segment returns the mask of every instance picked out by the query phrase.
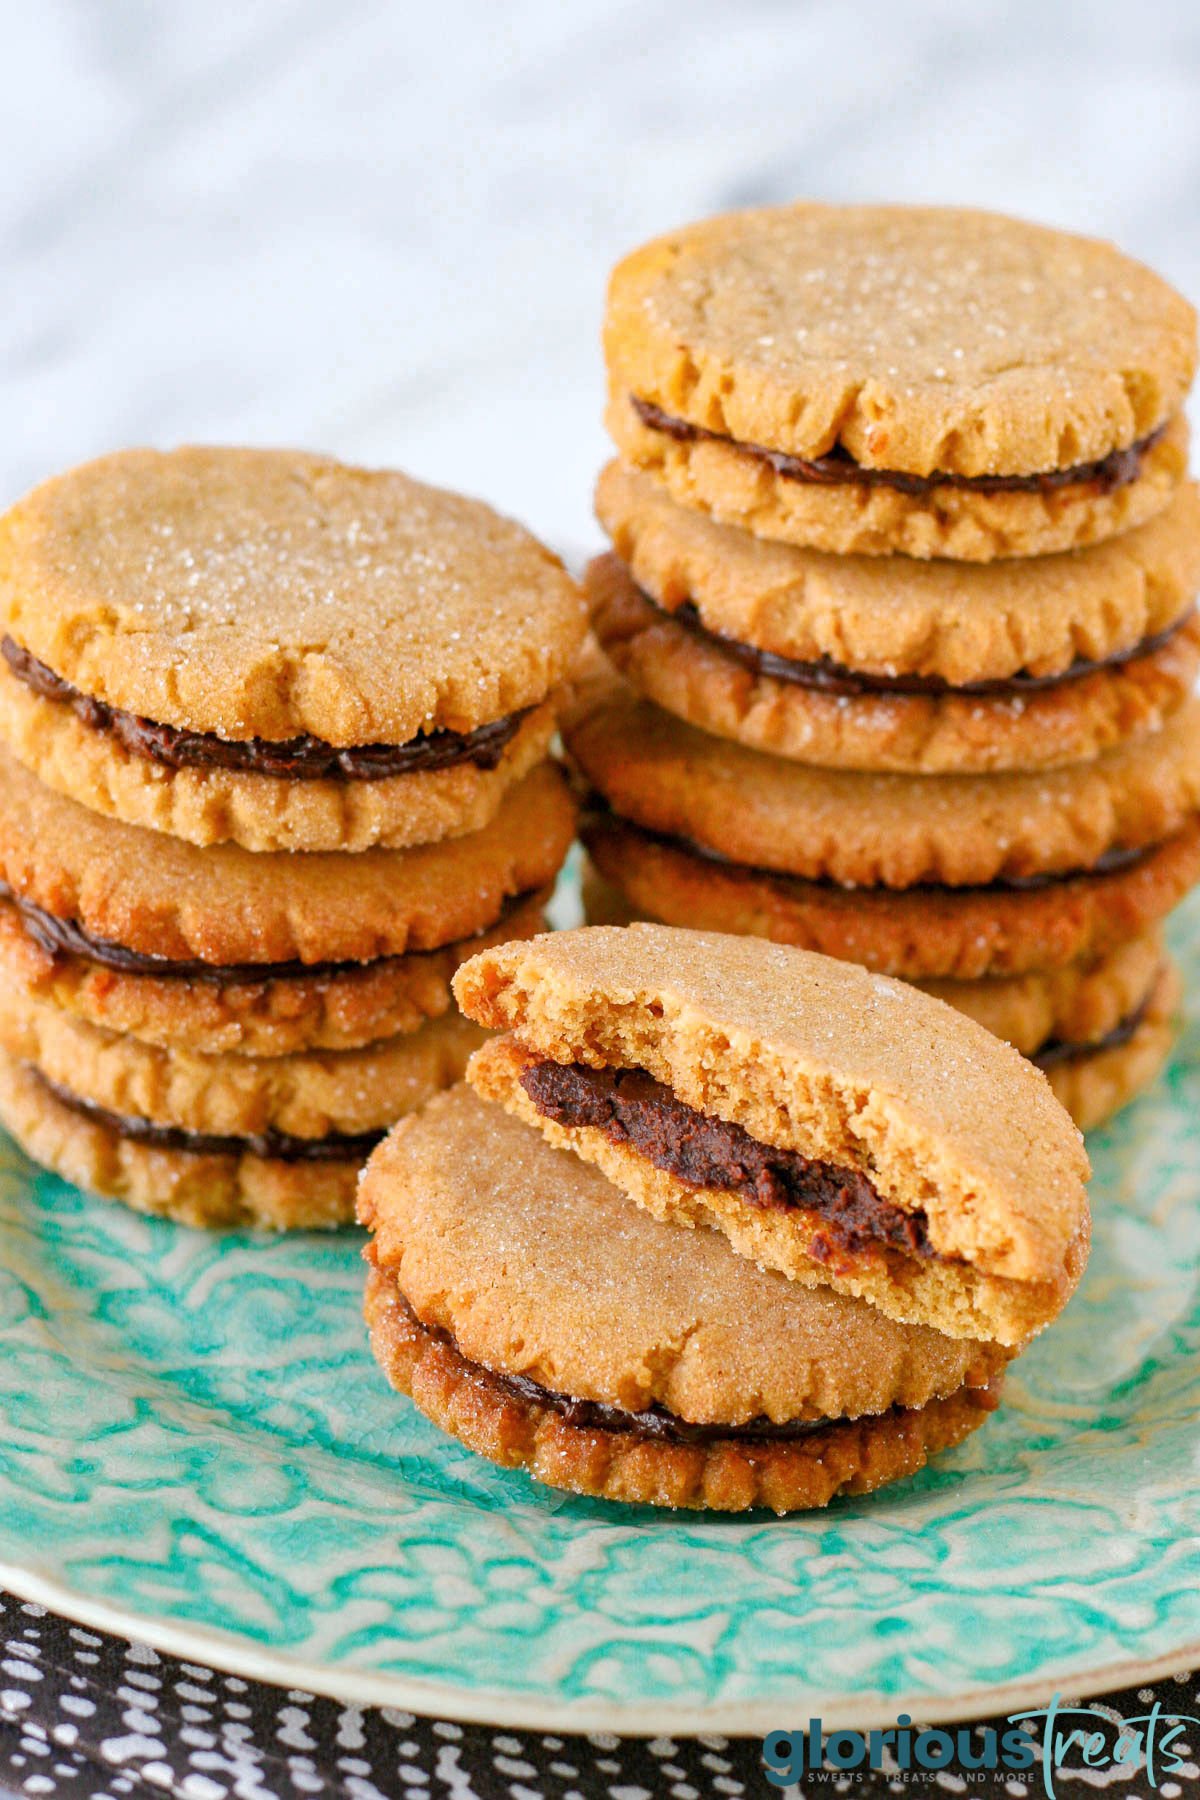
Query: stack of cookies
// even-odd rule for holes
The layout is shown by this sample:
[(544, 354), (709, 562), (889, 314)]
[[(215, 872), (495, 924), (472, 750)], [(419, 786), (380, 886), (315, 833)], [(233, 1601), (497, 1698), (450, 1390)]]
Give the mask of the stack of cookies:
[(599, 479), (598, 512), (615, 548), (588, 571), (594, 629), (605, 654), (581, 684), (563, 735), (593, 797), (583, 832), (596, 870), (589, 918), (641, 917), (753, 934), (851, 959), (927, 986), (1038, 1060), (1078, 1123), (1093, 1125), (1154, 1077), (1169, 1045), (1178, 977), (1163, 952), (1159, 923), (1200, 877), (1200, 703), (1191, 695), (1200, 658), (1200, 495), (1185, 479), (1187, 433), (1181, 409), (1196, 364), (1194, 311), (1167, 283), (1107, 245), (989, 215), (954, 210), (800, 205), (716, 219), (651, 243), (616, 268), (607, 306), (608, 422), (621, 454)]
[(998, 1403), (1006, 1363), (1059, 1312), (1080, 1277), (1088, 1253), (1087, 1161), (1076, 1129), (1028, 1062), (976, 1023), (916, 990), (849, 964), (754, 940), (640, 925), (562, 932), (482, 952), (459, 970), (454, 987), (466, 1014), (502, 1032), (472, 1056), (468, 1080), (401, 1123), (366, 1165), (359, 1214), (371, 1233), (366, 1308), (375, 1353), (391, 1381), (441, 1427), (481, 1454), (571, 1492), (667, 1506), (787, 1512), (898, 1480), (978, 1427)]
[(549, 754), (556, 690), (583, 633), (583, 601), (555, 558), (520, 529), (479, 504), (405, 479), (299, 453), (195, 449), (112, 455), (38, 487), (0, 523), (0, 1118), (34, 1158), (85, 1187), (193, 1224), (328, 1225), (348, 1221), (361, 1162), (394, 1121), (458, 1078), (482, 1033), (455, 1010), (449, 981), (460, 961), (482, 945), (540, 931), (543, 904), (573, 835), (574, 808)]

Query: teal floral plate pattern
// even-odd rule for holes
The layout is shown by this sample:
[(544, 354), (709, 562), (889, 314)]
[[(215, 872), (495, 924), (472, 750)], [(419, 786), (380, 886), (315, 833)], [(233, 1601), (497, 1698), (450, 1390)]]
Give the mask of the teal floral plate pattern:
[[(245, 1674), (367, 1703), (545, 1729), (759, 1732), (822, 1717), (828, 1725), (889, 1722), (899, 1710), (944, 1719), (1173, 1671), (1200, 1661), (1200, 1029), (1194, 1007), (1162, 1082), (1093, 1141), (1095, 1245), (1085, 1283), (1063, 1317), (1013, 1368), (1005, 1406), (967, 1443), (900, 1487), (792, 1520), (661, 1515), (561, 1497), (473, 1458), (388, 1390), (367, 1351), (358, 1308), (362, 1272), (357, 1236), (210, 1236), (139, 1218), (35, 1170), (9, 1145), (0, 1150), (0, 1582), (67, 1615)], [(1173, 943), (1200, 996), (1200, 906), (1174, 921)]]

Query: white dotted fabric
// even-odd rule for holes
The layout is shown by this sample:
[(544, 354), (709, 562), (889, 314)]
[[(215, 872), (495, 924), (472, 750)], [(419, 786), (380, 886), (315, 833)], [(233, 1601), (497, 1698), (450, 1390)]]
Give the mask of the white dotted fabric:
[[(188, 1800), (304, 1800), (311, 1796), (369, 1800), (734, 1800), (780, 1793), (766, 1782), (758, 1739), (634, 1740), (603, 1734), (568, 1737), (435, 1722), (392, 1709), (366, 1710), (246, 1681), (71, 1625), (10, 1596), (0, 1596), (0, 1794), (90, 1800), (166, 1795)], [(944, 1773), (904, 1779), (886, 1774), (823, 1775), (816, 1791), (859, 1796), (958, 1793), (1015, 1800), (1045, 1793), (1037, 1769), (1024, 1776)], [(1094, 1702), (1112, 1719), (1145, 1713), (1157, 1698), (1165, 1713), (1200, 1714), (1200, 1688), (1192, 1675), (1125, 1692)], [(1200, 1770), (1191, 1756), (1182, 1771), (1158, 1782), (1162, 1800), (1200, 1799)], [(1149, 1791), (1142, 1773), (1109, 1771), (1101, 1786), (1107, 1800), (1141, 1800)], [(1071, 1793), (1080, 1788), (1078, 1774), (1058, 1780)], [(781, 1729), (805, 1724), (780, 1718)]]

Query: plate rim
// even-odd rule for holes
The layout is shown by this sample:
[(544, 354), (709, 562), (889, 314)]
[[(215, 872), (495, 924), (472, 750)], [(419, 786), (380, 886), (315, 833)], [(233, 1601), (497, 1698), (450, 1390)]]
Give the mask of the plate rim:
[(1084, 1698), (1200, 1670), (1200, 1636), (1153, 1658), (1111, 1662), (1057, 1676), (1040, 1676), (941, 1695), (916, 1691), (895, 1696), (815, 1696), (808, 1699), (719, 1701), (703, 1704), (651, 1701), (631, 1704), (607, 1699), (567, 1700), (489, 1690), (468, 1691), (445, 1682), (312, 1662), (212, 1627), (164, 1621), (81, 1595), (53, 1577), (0, 1558), (0, 1585), (19, 1598), (83, 1628), (105, 1632), (185, 1661), (208, 1665), (223, 1673), (356, 1706), (391, 1708), (431, 1719), (531, 1731), (610, 1734), (636, 1738), (719, 1735), (746, 1738), (763, 1737), (772, 1730), (793, 1730), (817, 1715), (828, 1729), (869, 1729), (893, 1724), (900, 1711), (931, 1725), (969, 1721), (1048, 1703), (1056, 1694)]

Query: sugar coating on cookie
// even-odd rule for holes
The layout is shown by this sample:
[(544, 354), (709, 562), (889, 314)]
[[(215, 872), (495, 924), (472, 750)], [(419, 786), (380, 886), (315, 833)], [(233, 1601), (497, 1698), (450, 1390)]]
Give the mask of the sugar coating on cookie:
[(863, 1491), (920, 1466), (926, 1456), (984, 1421), (1007, 1357), (1001, 1347), (900, 1324), (858, 1302), (827, 1291), (807, 1292), (733, 1254), (716, 1233), (680, 1231), (639, 1211), (594, 1168), (547, 1145), (539, 1134), (459, 1086), (395, 1130), (369, 1161), (360, 1186), (359, 1215), (372, 1234), (367, 1305), (373, 1348), (389, 1377), (440, 1425), (483, 1454), (559, 1487), (614, 1499), (738, 1510), (763, 1503), (780, 1511), (825, 1503), (837, 1490)]
[(800, 204), (721, 216), (664, 235), (624, 258), (610, 280), (604, 343), (613, 386), (685, 423), (771, 450), (811, 460), (839, 450), (864, 469), (967, 477), (1038, 474), (1095, 462), (1142, 440), (1177, 412), (1195, 370), (1196, 320), (1193, 308), (1160, 277), (1108, 244), (993, 214), (954, 208)]
[[(665, 1217), (673, 1197), (685, 1223), (710, 1222), (729, 1233), (752, 1227), (756, 1254), (797, 1279), (845, 1285), (900, 1317), (919, 1317), (957, 1335), (992, 1335), (1018, 1343), (1057, 1312), (1078, 1276), (1086, 1237), (1088, 1163), (1077, 1132), (1037, 1071), (1013, 1049), (939, 1001), (858, 967), (750, 940), (639, 925), (559, 933), (481, 954), (459, 969), (454, 989), (467, 1015), (512, 1035), (482, 1047), (470, 1075), (488, 1096), (554, 1128)], [(688, 1210), (707, 1195), (716, 1202), (707, 1221)], [(993, 1290), (967, 1277), (1000, 1278)], [(1033, 1303), (1022, 1317), (1021, 1283)]]
[(542, 701), (563, 673), (583, 631), (578, 591), (555, 557), (521, 528), (476, 501), (422, 485), (397, 472), (364, 470), (301, 452), (187, 447), (166, 453), (140, 449), (107, 456), (44, 483), (11, 510), (0, 526), (0, 624), (13, 641), (82, 694), (148, 720), (225, 739), (285, 742), (307, 733), (330, 746), (397, 745), (438, 730), (462, 733)]

